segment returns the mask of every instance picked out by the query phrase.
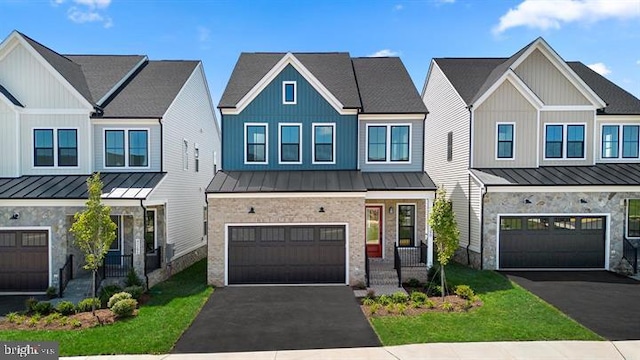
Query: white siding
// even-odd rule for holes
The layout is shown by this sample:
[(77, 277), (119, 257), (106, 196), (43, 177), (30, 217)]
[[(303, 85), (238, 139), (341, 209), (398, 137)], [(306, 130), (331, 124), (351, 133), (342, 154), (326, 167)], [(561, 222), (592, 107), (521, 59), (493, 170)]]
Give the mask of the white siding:
[[(379, 120), (359, 120), (359, 151), (360, 169), (363, 171), (377, 171), (382, 172), (405, 171), (422, 171), (423, 163), (423, 120), (395, 120), (391, 121)], [(367, 156), (366, 150), (367, 144), (367, 132), (366, 128), (367, 124), (380, 125), (395, 124), (411, 124), (411, 137), (410, 139), (411, 163), (397, 163), (389, 162), (381, 164), (366, 164)]]
[[(157, 172), (161, 171), (161, 133), (159, 124), (153, 125), (133, 125), (137, 120), (129, 120), (126, 125), (93, 125), (94, 170), (102, 172), (135, 172), (140, 171)], [(148, 138), (148, 144), (149, 168), (141, 168), (133, 167), (124, 168), (104, 167), (104, 160), (105, 151), (104, 144), (104, 129), (111, 129), (124, 130), (128, 129), (133, 130), (137, 129), (149, 131)]]
[(26, 107), (32, 109), (77, 109), (86, 108), (87, 105), (82, 103), (78, 98), (35, 57), (21, 44), (17, 44), (5, 57), (0, 60), (0, 82), (6, 88)]
[(0, 125), (1, 129), (0, 134), (0, 154), (2, 154), (2, 159), (0, 162), (0, 177), (15, 177), (19, 175), (19, 160), (17, 131), (16, 112), (4, 103), (4, 101), (0, 100)]
[[(203, 209), (206, 205), (205, 189), (213, 177), (213, 152), (220, 154), (220, 137), (213, 108), (201, 64), (200, 63), (163, 118), (163, 143), (164, 163), (163, 169), (168, 174), (149, 199), (150, 201), (167, 201), (167, 242), (174, 245), (174, 258), (205, 244), (207, 240), (203, 233)], [(189, 148), (189, 170), (183, 170), (183, 140), (187, 140)], [(195, 173), (193, 148), (195, 143), (199, 144), (200, 162), (200, 171)]]
[[(51, 175), (62, 174), (66, 175), (77, 174), (87, 174), (91, 172), (91, 149), (89, 132), (90, 130), (89, 119), (87, 115), (44, 115), (22, 114), (20, 118), (20, 123), (21, 163), (22, 175)], [(78, 167), (46, 167), (38, 168), (34, 167), (34, 153), (33, 128), (48, 129), (46, 128), (69, 129), (73, 128), (77, 130), (78, 162)]]
[[(425, 169), (438, 186), (444, 186), (453, 203), (453, 207), (460, 232), (460, 246), (466, 246), (469, 239), (469, 229), (468, 225), (469, 213), (469, 179), (468, 175), (470, 138), (469, 120), (470, 114), (461, 98), (436, 64), (432, 60), (432, 64), (424, 91), (423, 98), (429, 112), (426, 119), (425, 130)], [(453, 154), (452, 161), (447, 161), (447, 136), (448, 132), (453, 132)], [(471, 246), (471, 250), (479, 252), (479, 246)]]
[(470, 220), (470, 224), (469, 222), (470, 229), (471, 239), (470, 237), (471, 248), (480, 248), (481, 244), (481, 232), (482, 210), (482, 192), (481, 185), (475, 179), (471, 178), (470, 185), (471, 183), (470, 202), (471, 207)]

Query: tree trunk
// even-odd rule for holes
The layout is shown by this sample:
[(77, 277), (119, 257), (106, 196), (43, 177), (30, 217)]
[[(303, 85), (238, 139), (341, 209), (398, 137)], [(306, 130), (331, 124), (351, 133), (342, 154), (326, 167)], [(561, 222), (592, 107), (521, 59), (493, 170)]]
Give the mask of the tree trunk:
[[(93, 268), (92, 273), (92, 286), (91, 284), (92, 292), (92, 298), (94, 298), (96, 294), (95, 283), (96, 278), (96, 274), (97, 270)], [(92, 314), (94, 317), (96, 316), (95, 311), (95, 303), (96, 302), (92, 301)]]
[(445, 294), (446, 291), (445, 286), (445, 278), (444, 269), (444, 265), (441, 264), (440, 267), (440, 271), (441, 289), (441, 294), (443, 302), (444, 302)]

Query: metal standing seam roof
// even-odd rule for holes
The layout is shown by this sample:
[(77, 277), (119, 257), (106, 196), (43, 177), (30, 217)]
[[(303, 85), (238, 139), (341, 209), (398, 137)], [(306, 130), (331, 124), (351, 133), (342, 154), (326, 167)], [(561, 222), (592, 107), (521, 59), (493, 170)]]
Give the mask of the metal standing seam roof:
[[(38, 176), (23, 176), (16, 178), (0, 178), (0, 199), (88, 199), (86, 180), (91, 175), (40, 175)], [(101, 173), (101, 180), (103, 184), (103, 193), (102, 198), (115, 199), (145, 199), (149, 194), (160, 182), (166, 173), (152, 172), (137, 172), (133, 173)]]
[(400, 58), (396, 57), (371, 57), (367, 58), (353, 58), (352, 61), (362, 104), (362, 113), (427, 113), (427, 109)]
[(207, 189), (207, 193), (253, 193), (276, 192), (364, 192), (368, 190), (398, 191), (407, 190), (435, 190), (436, 186), (426, 173), (420, 172), (413, 172), (365, 173), (358, 171), (336, 170), (326, 171), (219, 171), (214, 177)]
[(493, 186), (585, 186), (594, 185), (598, 186), (629, 185), (640, 186), (640, 164), (634, 163), (606, 163), (589, 166), (544, 166), (537, 168), (494, 168), (470, 169), (473, 174), (486, 185)]
[(24, 107), (8, 90), (1, 85), (0, 86), (0, 94), (4, 95), (11, 103), (15, 105), (20, 107)]

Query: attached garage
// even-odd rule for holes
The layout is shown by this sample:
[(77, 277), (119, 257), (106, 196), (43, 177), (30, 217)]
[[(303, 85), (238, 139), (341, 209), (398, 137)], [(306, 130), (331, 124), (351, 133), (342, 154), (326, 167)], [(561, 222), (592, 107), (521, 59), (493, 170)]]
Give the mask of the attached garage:
[(325, 283), (344, 284), (346, 280), (346, 225), (302, 225), (284, 226), (276, 225), (264, 226), (227, 226), (228, 260), (228, 284), (316, 284)]
[(499, 221), (499, 243), (498, 252), (500, 269), (601, 269), (605, 268), (606, 246), (606, 217), (600, 216), (574, 216), (570, 215), (554, 216), (534, 216), (500, 216)]
[(0, 230), (0, 292), (44, 292), (49, 285), (49, 244), (48, 231), (38, 230)]

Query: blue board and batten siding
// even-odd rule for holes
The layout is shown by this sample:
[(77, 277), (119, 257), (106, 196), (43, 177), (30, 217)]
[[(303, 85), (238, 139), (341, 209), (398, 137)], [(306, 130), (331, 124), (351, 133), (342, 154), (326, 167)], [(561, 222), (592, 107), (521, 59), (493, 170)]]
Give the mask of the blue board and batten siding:
[[(340, 115), (290, 64), (238, 115), (222, 115), (223, 141), (223, 168), (230, 171), (235, 170), (353, 170), (357, 168), (357, 115)], [(244, 123), (268, 123), (268, 164), (244, 164)], [(278, 123), (302, 123), (302, 164), (279, 164), (278, 137)], [(335, 164), (312, 164), (312, 127), (313, 123), (335, 123)], [(297, 103), (293, 105), (284, 105), (282, 97), (282, 81), (295, 81), (297, 88)]]

